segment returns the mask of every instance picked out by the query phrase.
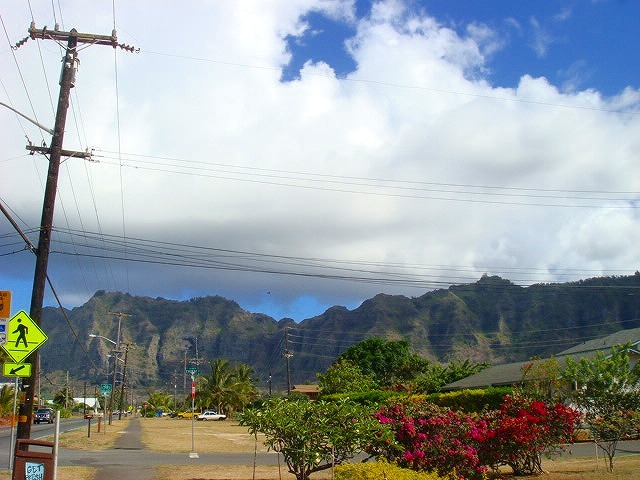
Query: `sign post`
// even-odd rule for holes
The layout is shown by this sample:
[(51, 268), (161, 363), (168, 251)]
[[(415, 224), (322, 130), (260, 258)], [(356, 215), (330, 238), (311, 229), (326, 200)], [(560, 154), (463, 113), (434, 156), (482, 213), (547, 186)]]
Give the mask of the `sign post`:
[(199, 368), (191, 366), (186, 369), (186, 373), (191, 376), (191, 389), (192, 411), (191, 419), (192, 441), (191, 451), (188, 458), (199, 458), (199, 455), (195, 451), (195, 437), (194, 433), (195, 417), (195, 403), (196, 387), (195, 376), (200, 373)]

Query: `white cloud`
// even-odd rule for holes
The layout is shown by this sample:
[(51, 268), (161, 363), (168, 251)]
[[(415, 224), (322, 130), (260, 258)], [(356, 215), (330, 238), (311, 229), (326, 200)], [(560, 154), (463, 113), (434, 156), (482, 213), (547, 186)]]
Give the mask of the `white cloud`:
[[(85, 230), (122, 235), (123, 215), (127, 236), (221, 249), (283, 256), (277, 264), (252, 263), (269, 269), (312, 270), (292, 265), (291, 257), (305, 257), (305, 265), (338, 260), (341, 270), (322, 270), (323, 274), (358, 276), (368, 269), (389, 280), (389, 271), (422, 275), (434, 281), (472, 281), (484, 272), (508, 274), (518, 267), (521, 282), (550, 280), (564, 269), (637, 270), (640, 257), (632, 246), (640, 241), (635, 209), (610, 209), (611, 197), (636, 197), (640, 187), (638, 160), (640, 121), (637, 116), (607, 112), (639, 107), (640, 93), (631, 87), (613, 98), (604, 98), (596, 91), (563, 91), (545, 79), (524, 75), (515, 89), (496, 89), (482, 78), (487, 55), (505, 46), (486, 25), (471, 24), (464, 38), (430, 18), (411, 12), (400, 1), (377, 3), (370, 18), (357, 22), (357, 36), (348, 44), (358, 69), (341, 81), (326, 63), (305, 64), (298, 81), (280, 83), (280, 68), (290, 60), (284, 37), (302, 33), (301, 14), (318, 9), (346, 19), (353, 13), (351, 2), (194, 2), (188, 7), (171, 2), (122, 4), (117, 11), (122, 40), (144, 47), (139, 55), (117, 52), (121, 158), (110, 152), (118, 151), (112, 50), (106, 46), (83, 49), (77, 92), (86, 142), (101, 148), (101, 164), (67, 160), (59, 185), (67, 219), (58, 207), (56, 225), (79, 228), (78, 209)], [(207, 269), (179, 268), (163, 270), (156, 266), (111, 264), (112, 275), (97, 260), (83, 271), (89, 285), (85, 292), (70, 257), (53, 256), (52, 276), (63, 282), (62, 297), (74, 302), (100, 288), (126, 290), (156, 296), (221, 294), (247, 305), (272, 304), (298, 309), (301, 299), (348, 304), (381, 291), (417, 295), (427, 289), (399, 286)], [(2, 198), (33, 225), (38, 221), (44, 171), (44, 159), (12, 159), (22, 153), (22, 132), (12, 116), (1, 116), (3, 157)], [(29, 78), (36, 109), (52, 118), (35, 42), (30, 42), (16, 53)], [(110, 30), (106, 22), (85, 23), (88, 6), (76, 4), (65, 21), (86, 31)], [(50, 78), (56, 78), (58, 48), (41, 41)], [(18, 80), (2, 75), (21, 109), (29, 109)], [(65, 148), (84, 148), (70, 119)], [(543, 54), (551, 41), (533, 18), (538, 34), (538, 51)], [(1, 71), (16, 75), (10, 52), (3, 53)], [(218, 252), (220, 262), (238, 261), (228, 253)], [(38, 19), (50, 4), (36, 4)], [(27, 13), (11, 16), (13, 25)], [(29, 126), (28, 135), (39, 138)]]

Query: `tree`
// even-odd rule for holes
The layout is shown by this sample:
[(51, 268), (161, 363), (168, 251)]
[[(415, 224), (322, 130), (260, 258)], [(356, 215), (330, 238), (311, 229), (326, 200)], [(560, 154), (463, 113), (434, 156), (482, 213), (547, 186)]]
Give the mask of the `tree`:
[(159, 410), (164, 410), (168, 411), (173, 410), (173, 405), (174, 401), (173, 396), (168, 394), (156, 391), (151, 390), (149, 393), (149, 397), (145, 403), (145, 409), (149, 409), (154, 411)]
[(14, 387), (11, 385), (3, 385), (0, 389), (0, 416), (8, 416), (13, 414), (14, 404)]
[(326, 402), (292, 401), (286, 398), (270, 398), (260, 407), (248, 408), (241, 415), (240, 423), (248, 427), (251, 434), (263, 433), (266, 437), (265, 444), (269, 449), (282, 453), (290, 473), (294, 474), (297, 480), (307, 480), (312, 473), (325, 470), (352, 458), (373, 443), (385, 439), (392, 441), (389, 429), (378, 421), (366, 407), (345, 400), (338, 402)]
[(593, 358), (582, 358), (578, 363), (568, 357), (564, 377), (574, 383), (575, 388), (571, 396), (576, 405), (584, 415), (584, 419), (596, 443), (607, 454), (609, 471), (613, 471), (615, 451), (619, 440), (629, 433), (636, 430), (640, 424), (640, 383), (640, 362), (631, 367), (628, 352), (630, 344), (613, 348), (610, 356), (600, 352)]
[(520, 389), (526, 397), (540, 400), (559, 400), (561, 396), (561, 386), (564, 381), (562, 367), (556, 358), (552, 357), (551, 358), (542, 360), (537, 358), (533, 359), (522, 367), (522, 385)]
[(475, 363), (468, 359), (462, 360), (452, 359), (449, 364), (443, 365), (436, 363), (431, 363), (416, 377), (412, 383), (415, 391), (425, 393), (430, 393), (439, 392), (443, 386), (474, 374), (486, 368), (489, 364), (485, 362), (479, 363)]
[(318, 373), (319, 382), (319, 386), (322, 392), (327, 394), (342, 393), (366, 391), (375, 389), (376, 383), (371, 374), (364, 374), (354, 362), (343, 358), (339, 358), (330, 366), (324, 374)]
[(219, 358), (209, 364), (211, 369), (209, 376), (200, 377), (201, 384), (199, 393), (197, 394), (196, 401), (201, 408), (213, 407), (220, 413), (229, 413), (234, 410), (241, 409), (256, 393), (253, 377), (253, 369), (244, 363), (233, 367), (228, 360)]
[(398, 341), (389, 341), (379, 338), (370, 338), (350, 347), (337, 358), (341, 360), (348, 360), (356, 364), (364, 375), (371, 375), (380, 387), (387, 387), (399, 383), (406, 382), (413, 379), (429, 365), (428, 361), (412, 351), (409, 342), (404, 340)]

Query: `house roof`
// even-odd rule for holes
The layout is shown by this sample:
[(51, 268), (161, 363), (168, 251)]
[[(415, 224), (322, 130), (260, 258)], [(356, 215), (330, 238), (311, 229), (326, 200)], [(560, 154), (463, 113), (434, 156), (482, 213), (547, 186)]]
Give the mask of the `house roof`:
[[(441, 389), (444, 391), (502, 386), (510, 386), (522, 382), (524, 366), (531, 363), (531, 361), (518, 362), (493, 366), (473, 375), (449, 384)], [(559, 353), (554, 358), (563, 366), (566, 362), (566, 358), (570, 357), (575, 359), (595, 357), (598, 352), (611, 350), (614, 346), (630, 343), (634, 352), (640, 345), (640, 328), (622, 330), (601, 338), (584, 342)]]
[(574, 356), (579, 354), (581, 358), (594, 356), (600, 351), (610, 349), (615, 346), (630, 343), (632, 347), (637, 347), (640, 343), (640, 328), (621, 330), (605, 337), (600, 338), (584, 342), (561, 352), (556, 356), (567, 355)]
[(320, 390), (318, 385), (309, 385), (305, 384), (303, 385), (295, 385), (293, 386), (293, 390), (303, 393), (319, 393)]

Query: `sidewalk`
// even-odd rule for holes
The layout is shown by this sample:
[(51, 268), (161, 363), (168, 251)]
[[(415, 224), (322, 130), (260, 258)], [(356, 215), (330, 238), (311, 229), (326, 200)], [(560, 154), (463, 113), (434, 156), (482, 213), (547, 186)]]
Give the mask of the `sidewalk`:
[[(154, 467), (137, 466), (133, 468), (130, 463), (126, 461), (126, 455), (123, 455), (123, 463), (116, 463), (106, 466), (101, 466), (98, 470), (96, 474), (95, 480), (111, 480), (115, 479), (124, 480), (152, 480), (156, 478)], [(140, 451), (140, 455), (144, 455), (143, 450), (146, 448), (141, 439), (142, 434), (142, 430), (139, 417), (133, 417), (129, 423), (128, 430), (123, 431), (114, 444), (113, 450)]]

